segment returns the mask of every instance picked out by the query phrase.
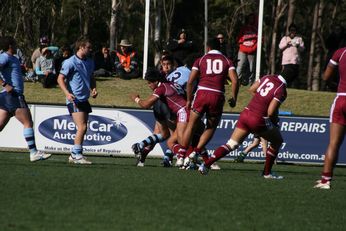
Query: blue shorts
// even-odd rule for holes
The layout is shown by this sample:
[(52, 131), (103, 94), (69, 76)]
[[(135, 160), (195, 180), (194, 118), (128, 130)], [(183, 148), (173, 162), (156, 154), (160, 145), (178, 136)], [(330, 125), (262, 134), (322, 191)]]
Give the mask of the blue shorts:
[(83, 102), (78, 102), (68, 103), (67, 106), (68, 110), (71, 116), (72, 113), (78, 112), (82, 112), (91, 113), (92, 111), (91, 106), (89, 102), (90, 101), (85, 101)]
[(9, 93), (5, 91), (0, 93), (0, 108), (10, 113), (11, 116), (13, 116), (15, 112), (18, 108), (28, 108), (28, 106), (25, 100), (25, 98), (23, 94), (21, 94), (14, 92)]

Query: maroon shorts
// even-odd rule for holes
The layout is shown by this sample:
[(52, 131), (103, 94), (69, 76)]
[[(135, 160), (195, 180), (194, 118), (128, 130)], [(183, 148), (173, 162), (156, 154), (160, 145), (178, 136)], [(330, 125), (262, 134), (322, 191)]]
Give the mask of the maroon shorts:
[(266, 130), (266, 127), (265, 122), (263, 117), (256, 114), (247, 109), (244, 109), (241, 113), (236, 125), (236, 127), (237, 127), (250, 132), (251, 133), (258, 133)]
[(330, 121), (331, 123), (335, 123), (346, 126), (346, 96), (342, 95), (337, 95), (331, 107), (330, 116)]
[(206, 113), (208, 115), (213, 116), (217, 116), (221, 115), (223, 111), (223, 107), (225, 100), (224, 94), (222, 93), (205, 90), (197, 90), (191, 107), (193, 111), (200, 113), (198, 114), (202, 114)]

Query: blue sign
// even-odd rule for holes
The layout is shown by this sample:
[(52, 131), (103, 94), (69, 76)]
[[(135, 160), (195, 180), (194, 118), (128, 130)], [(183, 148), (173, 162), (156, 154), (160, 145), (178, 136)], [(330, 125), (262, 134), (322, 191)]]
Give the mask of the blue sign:
[[(88, 126), (86, 135), (84, 136), (84, 140), (83, 144), (86, 146), (92, 146), (110, 144), (118, 141), (122, 139), (126, 136), (127, 132), (127, 128), (122, 124), (114, 121), (108, 118), (99, 116), (89, 115)], [(70, 115), (61, 115), (63, 116), (58, 116), (47, 119), (40, 124), (38, 128), (40, 133), (47, 138), (54, 141), (66, 144), (72, 145), (74, 142), (75, 135), (77, 128)]]
[[(327, 118), (301, 117), (285, 116), (280, 118), (280, 128), (284, 141), (278, 155), (278, 162), (297, 163), (323, 163), (324, 159), (324, 153), (327, 148), (329, 140), (329, 119)], [(235, 127), (235, 126), (240, 114), (228, 114), (224, 113), (213, 137), (207, 146), (209, 154), (212, 154), (216, 148), (226, 143)], [(143, 121), (149, 127), (154, 128), (155, 121), (153, 116), (152, 111), (123, 110)], [(258, 161), (264, 161), (265, 157), (261, 147), (257, 147), (248, 154), (247, 160)], [(235, 150), (225, 157), (227, 159), (233, 159), (252, 142), (253, 134), (250, 134), (246, 140), (240, 145), (239, 149)], [(346, 156), (341, 154), (346, 153), (346, 144), (343, 144), (340, 150), (338, 164), (346, 164)], [(165, 142), (160, 144), (164, 151), (167, 147)], [(143, 139), (147, 137), (140, 137), (139, 140)]]

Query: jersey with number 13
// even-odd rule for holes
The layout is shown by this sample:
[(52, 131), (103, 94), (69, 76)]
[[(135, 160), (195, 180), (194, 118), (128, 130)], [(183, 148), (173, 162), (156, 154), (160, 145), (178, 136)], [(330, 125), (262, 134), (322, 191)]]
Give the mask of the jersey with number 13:
[(286, 81), (282, 76), (278, 75), (265, 75), (260, 80), (260, 84), (256, 91), (256, 94), (252, 98), (250, 102), (247, 107), (251, 111), (260, 116), (265, 117), (267, 116), (267, 111), (270, 104), (273, 99), (274, 99), (281, 103), (285, 100), (287, 96), (286, 85)]
[(224, 88), (225, 82), (228, 77), (228, 73), (230, 69), (235, 69), (235, 68), (231, 60), (229, 59), (220, 52), (216, 50), (211, 50), (206, 54), (195, 61), (192, 68), (194, 70), (198, 70), (200, 74), (200, 77), (198, 85), (199, 89), (201, 87), (205, 90), (210, 90), (224, 93)]

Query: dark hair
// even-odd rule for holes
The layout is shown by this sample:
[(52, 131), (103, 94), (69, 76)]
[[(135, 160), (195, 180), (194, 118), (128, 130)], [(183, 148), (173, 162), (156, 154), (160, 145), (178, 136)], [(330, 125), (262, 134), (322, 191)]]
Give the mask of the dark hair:
[(148, 82), (153, 82), (157, 81), (162, 82), (166, 82), (165, 78), (163, 77), (159, 71), (155, 68), (148, 68), (145, 74), (145, 80), (150, 81)]
[(161, 61), (172, 61), (170, 62), (174, 63), (174, 57), (171, 55), (163, 55), (161, 59)]
[(289, 26), (288, 30), (289, 28), (289, 31), (293, 30), (297, 30), (297, 26), (293, 23)]
[(16, 43), (15, 39), (11, 36), (5, 36), (0, 38), (0, 50), (7, 51), (9, 50), (10, 46), (12, 46), (16, 45)]
[(213, 50), (220, 50), (220, 41), (216, 38), (215, 37), (213, 38), (208, 39), (207, 44), (208, 47)]
[(85, 47), (87, 43), (91, 43), (89, 39), (84, 37), (83, 37), (79, 39), (78, 39), (75, 44), (75, 50), (78, 51), (80, 47)]

